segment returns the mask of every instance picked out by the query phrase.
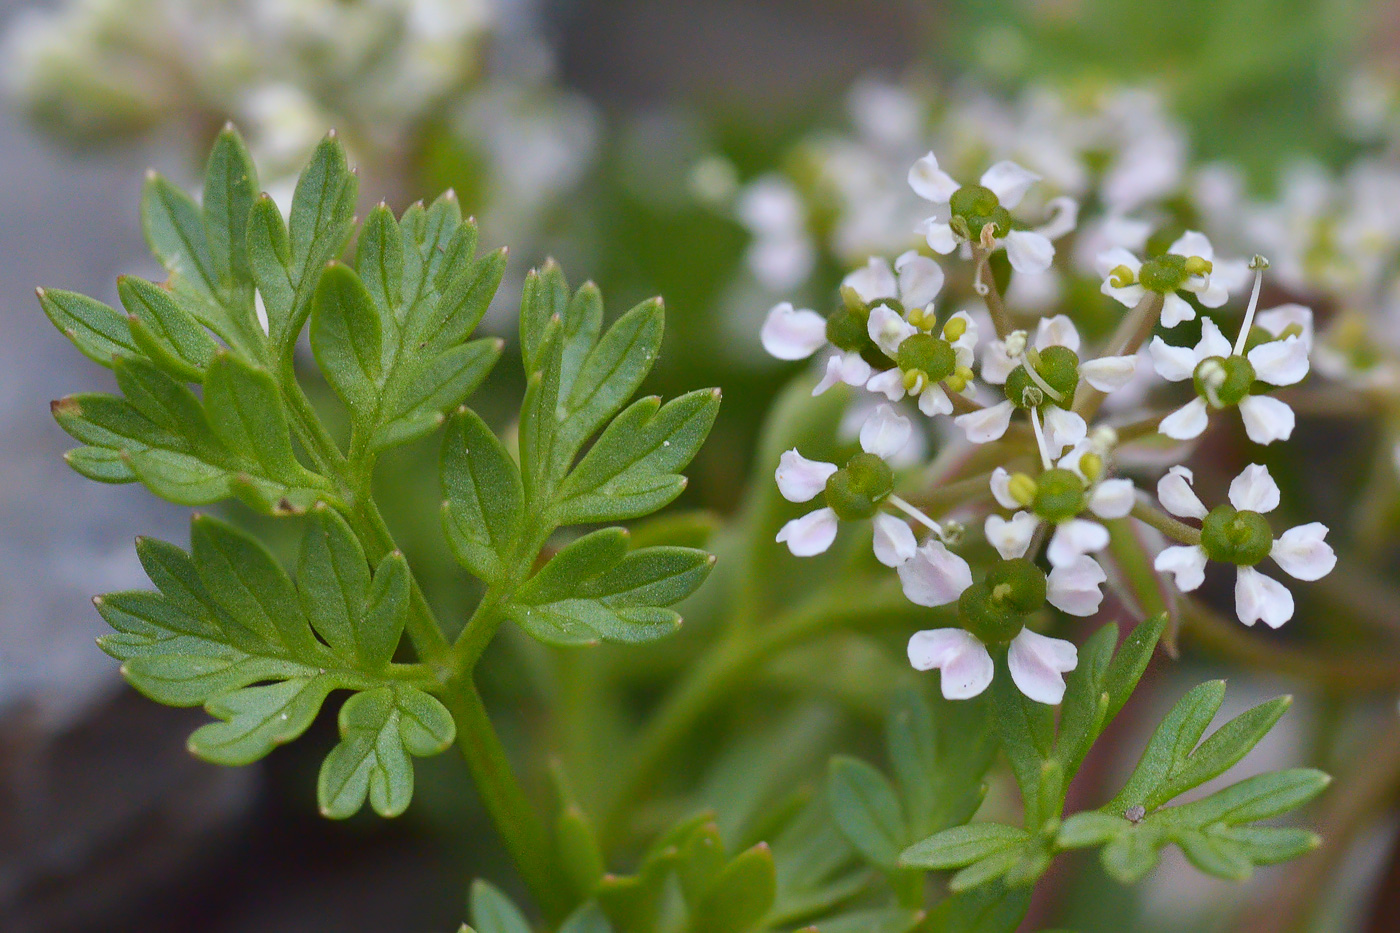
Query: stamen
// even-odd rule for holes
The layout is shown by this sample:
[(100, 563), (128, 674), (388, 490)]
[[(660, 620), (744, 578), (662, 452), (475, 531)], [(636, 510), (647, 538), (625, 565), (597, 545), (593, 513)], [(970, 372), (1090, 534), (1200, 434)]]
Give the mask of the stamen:
[(989, 286), (983, 282), (982, 276), (985, 263), (978, 263), (976, 270), (973, 285), (974, 291), (980, 296), (984, 297), (989, 294), (990, 290)]
[(1056, 402), (1063, 402), (1064, 398), (1063, 394), (1051, 387), (1043, 378), (1032, 363), (1033, 359), (1038, 360), (1038, 356), (1034, 350), (1028, 350), (1021, 355), (1022, 364), (1029, 378), (1047, 395)]
[(1043, 469), (1048, 470), (1052, 468), (1052, 459), (1049, 453), (1048, 446), (1041, 425), (1038, 409), (1030, 408), (1029, 415), (1037, 442), (1042, 463)]
[(1255, 277), (1251, 296), (1247, 309), (1233, 352), (1237, 356), (1242, 356), (1252, 325), (1257, 306), (1262, 284), (1262, 271), (1270, 266), (1267, 259), (1257, 253), (1250, 262), (1250, 268), (1255, 269)]
[(892, 493), (887, 496), (886, 501), (893, 505), (917, 521), (929, 528), (942, 537), (944, 530), (942, 526), (916, 507)]

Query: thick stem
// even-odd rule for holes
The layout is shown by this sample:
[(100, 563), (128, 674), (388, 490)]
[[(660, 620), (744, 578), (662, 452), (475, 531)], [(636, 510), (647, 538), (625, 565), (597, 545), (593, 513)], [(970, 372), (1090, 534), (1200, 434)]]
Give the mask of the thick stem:
[(1227, 619), (1196, 598), (1188, 596), (1182, 599), (1183, 618), (1182, 633), (1184, 641), (1194, 644), (1208, 652), (1237, 662), (1249, 669), (1279, 673), (1338, 693), (1351, 695), (1394, 691), (1400, 684), (1400, 664), (1375, 654), (1326, 654), (1309, 646), (1293, 647), (1263, 638), (1232, 619)]
[(1174, 518), (1146, 502), (1140, 499), (1134, 502), (1130, 515), (1156, 529), (1168, 537), (1182, 544), (1191, 545), (1198, 545), (1202, 536), (1200, 531)]
[[(1148, 292), (1136, 306), (1123, 318), (1104, 352), (1103, 356), (1126, 356), (1135, 354), (1149, 338), (1159, 319), (1163, 305), (1164, 296), (1155, 292)], [(1072, 410), (1089, 422), (1097, 412), (1106, 397), (1105, 393), (1082, 380)]]
[(482, 800), (526, 884), (548, 919), (557, 924), (573, 906), (561, 871), (550, 854), (555, 850), (551, 836), (514, 776), (504, 748), (491, 722), (469, 672), (454, 682), (446, 701), (457, 726), (457, 746), (466, 761)]

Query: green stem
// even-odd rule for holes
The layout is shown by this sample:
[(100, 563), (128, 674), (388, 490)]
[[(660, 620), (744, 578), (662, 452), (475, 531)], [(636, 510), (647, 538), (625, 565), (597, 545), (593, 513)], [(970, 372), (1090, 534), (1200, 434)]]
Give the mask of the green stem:
[[(1138, 304), (1124, 317), (1104, 351), (1104, 356), (1126, 356), (1135, 354), (1151, 335), (1160, 317), (1165, 296), (1155, 292), (1148, 292)], [(1107, 395), (1082, 380), (1072, 409), (1087, 421), (1093, 419)]]
[(992, 321), (998, 337), (1003, 340), (1015, 329), (1010, 314), (996, 285), (994, 276), (989, 264), (990, 252), (974, 244), (972, 248), (975, 269), (985, 290), (981, 293)]
[(1199, 545), (1201, 538), (1201, 531), (1183, 523), (1144, 501), (1139, 500), (1134, 503), (1130, 514), (1135, 518), (1156, 529), (1177, 542), (1188, 545)]
[[(843, 625), (888, 615), (908, 616), (911, 606), (895, 582), (885, 580), (868, 588), (844, 580), (809, 603), (780, 617), (762, 629), (738, 629), (720, 644), (711, 648), (703, 659), (667, 697), (636, 738), (632, 760), (622, 773), (601, 825), (604, 842), (615, 841), (622, 830), (623, 807), (634, 805), (654, 782), (666, 760), (712, 708), (729, 695), (760, 666), (781, 651), (812, 640)], [(851, 601), (848, 594), (858, 591), (870, 594), (862, 602)]]
[(452, 683), (446, 702), (457, 725), (457, 745), (467, 764), (483, 802), (527, 886), (551, 923), (558, 923), (573, 906), (564, 878), (551, 854), (554, 850), (553, 840), (513, 774), (506, 752), (489, 718), (469, 671)]

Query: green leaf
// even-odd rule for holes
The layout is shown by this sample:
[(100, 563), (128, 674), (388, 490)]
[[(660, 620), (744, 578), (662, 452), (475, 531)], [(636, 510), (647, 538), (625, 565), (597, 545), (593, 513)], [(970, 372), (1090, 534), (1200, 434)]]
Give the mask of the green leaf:
[[(404, 341), (407, 348), (416, 353), (441, 351), (459, 344), (472, 333), (488, 309), (501, 281), (506, 265), (506, 254), (504, 248), (473, 259), (468, 249), (463, 258), (444, 266), (443, 272), (450, 274), (436, 301), (421, 301), (410, 307), (404, 318)], [(471, 229), (470, 240), (475, 241), (475, 225), (463, 225), (463, 229)]]
[(145, 354), (173, 375), (191, 381), (202, 381), (204, 371), (218, 352), (218, 345), (192, 315), (182, 309), (166, 290), (155, 284), (134, 276), (123, 276), (118, 278), (118, 289), (124, 308), (128, 311), (131, 336)]
[(465, 398), (475, 391), (497, 362), (505, 342), (498, 338), (484, 338), (454, 347), (428, 359), (402, 361), (386, 385), (378, 423), (371, 438), (371, 448), (377, 451), (416, 439), (435, 430), (448, 419), (445, 413), (459, 406)]
[(955, 892), (966, 891), (989, 883), (1005, 877), (1021, 862), (1025, 854), (1023, 846), (1012, 846), (993, 851), (959, 871), (949, 881), (949, 890)]
[(1105, 675), (1104, 688), (1109, 696), (1109, 704), (1104, 717), (1104, 726), (1113, 721), (1131, 695), (1150, 661), (1157, 644), (1167, 623), (1167, 613), (1161, 613), (1138, 624), (1119, 648)]
[(765, 843), (760, 843), (737, 856), (724, 867), (715, 879), (710, 892), (691, 917), (690, 928), (695, 933), (745, 933), (755, 928), (771, 908), (776, 894), (776, 869), (771, 851)]
[(357, 645), (356, 624), (364, 617), (371, 580), (366, 554), (346, 523), (335, 511), (323, 505), (319, 505), (311, 511), (302, 540), (297, 568), (297, 586), (301, 609), (317, 635), (342, 657), (360, 657), (361, 653)]
[(1262, 740), (1291, 705), (1292, 697), (1283, 696), (1257, 706), (1233, 719), (1212, 733), (1153, 793), (1146, 804), (1151, 809), (1223, 773), (1239, 761)]
[(872, 863), (888, 870), (899, 866), (901, 852), (907, 843), (904, 813), (893, 787), (879, 771), (863, 761), (843, 756), (831, 758), (828, 773), (828, 795), (833, 816), (848, 840)]
[(899, 863), (905, 866), (926, 869), (948, 869), (964, 867), (1009, 850), (1018, 850), (1031, 839), (1031, 835), (1021, 828), (995, 823), (977, 823), (947, 829), (909, 847), (899, 856)]
[(1314, 769), (1299, 768), (1267, 773), (1248, 778), (1197, 801), (1159, 811), (1155, 816), (1173, 824), (1198, 827), (1217, 822), (1240, 824), (1269, 818), (1304, 805), (1324, 790), (1331, 780), (1325, 773)]
[(590, 902), (585, 904), (572, 913), (559, 928), (559, 933), (613, 933), (613, 928), (606, 916), (595, 904)]
[(216, 139), (207, 163), (203, 197), (203, 215), (212, 273), (224, 290), (247, 290), (251, 283), (246, 241), (249, 214), (253, 203), (258, 194), (258, 181), (255, 167), (243, 141), (231, 123), (223, 129)]
[(77, 472), (87, 478), (103, 483), (123, 483), (135, 481), (135, 476), (125, 462), (120, 451), (99, 447), (78, 447), (64, 453), (64, 461)]
[(444, 442), (441, 471), (444, 487), (443, 521), (448, 541), (457, 557), (466, 568), (484, 580), (495, 581), (506, 571), (524, 514), (523, 490), (519, 471), (504, 446), (475, 412), (463, 408), (452, 418)]
[(204, 405), (212, 431), (229, 451), (240, 451), (258, 465), (257, 475), (291, 486), (306, 482), (309, 474), (296, 460), (277, 384), (265, 370), (249, 366), (230, 354), (219, 354), (206, 372)]
[(1110, 700), (1105, 684), (1106, 675), (1118, 638), (1118, 626), (1110, 624), (1101, 628), (1079, 648), (1077, 667), (1066, 678), (1066, 691), (1062, 702), (1055, 749), (1056, 757), (1065, 773), (1072, 776), (1104, 727)]
[(171, 288), (187, 288), (211, 304), (217, 303), (219, 281), (200, 209), (189, 196), (154, 171), (147, 174), (141, 201), (142, 225), (149, 247), (170, 275)]
[(249, 214), (246, 238), (251, 273), (264, 308), (270, 341), (281, 348), (291, 330), (305, 316), (296, 310), (299, 306), (307, 310), (313, 290), (303, 285), (298, 274), (295, 278), (290, 268), (290, 245), (287, 230), (280, 211), (271, 197), (263, 193), (254, 201)]
[(562, 269), (551, 258), (538, 270), (533, 270), (527, 275), (521, 303), (519, 328), (523, 360), (527, 374), (536, 371), (539, 367), (546, 330), (552, 319), (562, 320), (568, 304), (570, 295)]
[(898, 782), (910, 832), (909, 838), (915, 838), (935, 832), (939, 808), (940, 782), (937, 734), (932, 711), (920, 691), (909, 689), (897, 692), (890, 705), (886, 720), (886, 734), (889, 757)]
[(382, 374), (382, 330), (380, 318), (369, 293), (360, 279), (349, 267), (334, 262), (322, 274), (316, 289), (311, 318), (311, 344), (318, 365), (335, 391), (351, 411), (357, 423), (369, 424), (377, 409)]
[(648, 514), (668, 504), (685, 489), (686, 480), (678, 473), (688, 465), (707, 436), (717, 414), (720, 400), (719, 389), (707, 389), (688, 393), (662, 406), (655, 396), (638, 400), (615, 418), (559, 488), (559, 521), (564, 524), (619, 520)]
[(1156, 729), (1136, 767), (1122, 790), (1106, 807), (1111, 811), (1120, 811), (1127, 807), (1139, 805), (1152, 810), (1170, 796), (1149, 806), (1157, 790), (1162, 787), (1173, 772), (1183, 766), (1223, 702), (1225, 691), (1225, 681), (1216, 680), (1198, 685), (1181, 698)]
[(36, 293), (42, 309), (54, 326), (68, 337), (86, 357), (104, 366), (112, 366), (114, 357), (125, 356), (140, 357), (142, 353), (133, 340), (125, 317), (106, 304), (74, 292), (39, 288)]
[(681, 848), (677, 864), (677, 873), (685, 901), (693, 910), (703, 903), (726, 864), (723, 842), (717, 825), (712, 822), (696, 830)]
[(472, 882), (470, 897), (472, 920), (479, 933), (532, 933), (522, 913), (509, 898), (493, 886), (482, 880)]
[(603, 853), (592, 823), (578, 805), (571, 802), (561, 808), (555, 824), (555, 839), (560, 865), (573, 887), (575, 895), (580, 901), (590, 896), (606, 869)]
[(863, 910), (820, 921), (816, 925), (803, 930), (814, 930), (818, 933), (910, 933), (925, 919), (922, 911), (892, 907)]
[[(412, 798), (414, 774), (409, 755), (424, 756), (438, 753), (450, 746), (455, 738), (455, 726), (448, 710), (435, 698), (414, 688), (398, 684), (359, 692), (346, 701), (339, 714), (341, 741), (325, 758), (318, 780), (318, 800), (322, 815), (337, 819), (349, 817), (359, 810), (367, 796), (376, 813), (388, 817), (402, 813)], [(490, 929), (477, 918), (478, 927)]]
[(361, 231), (356, 253), (356, 270), (375, 307), (393, 312), (402, 305), (404, 249), (402, 236), (392, 211), (382, 202), (372, 210)]
[(206, 710), (220, 721), (203, 725), (190, 736), (188, 746), (191, 752), (205, 760), (220, 765), (246, 765), (263, 757), (275, 747), (295, 739), (309, 727), (330, 691), (341, 685), (334, 674), (321, 674), (311, 677), (295, 677), (273, 684), (249, 687), (215, 697), (206, 704)]
[(1159, 851), (1165, 840), (1153, 825), (1144, 823), (1136, 826), (1114, 838), (1101, 852), (1101, 861), (1109, 876), (1125, 884), (1136, 883), (1155, 867), (1159, 858)]
[(651, 641), (674, 632), (680, 625), (680, 615), (666, 608), (690, 595), (701, 584), (714, 564), (711, 555), (691, 548), (655, 547), (627, 552), (627, 536), (624, 530), (612, 527), (589, 534), (566, 547), (519, 589), (504, 612), (536, 638), (549, 644), (590, 644), (605, 640), (631, 643)]
[(1055, 840), (1058, 846), (1065, 849), (1086, 848), (1105, 844), (1131, 828), (1132, 824), (1126, 819), (1102, 811), (1086, 811), (1070, 815), (1061, 826)]

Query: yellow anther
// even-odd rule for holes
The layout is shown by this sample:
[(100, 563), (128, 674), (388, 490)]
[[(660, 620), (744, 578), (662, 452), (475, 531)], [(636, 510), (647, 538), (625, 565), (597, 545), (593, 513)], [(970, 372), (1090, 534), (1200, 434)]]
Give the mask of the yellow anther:
[(1285, 327), (1283, 331), (1278, 334), (1278, 340), (1284, 340), (1291, 336), (1297, 337), (1301, 337), (1304, 331), (1301, 325), (1297, 323), (1293, 323)]
[(943, 328), (943, 334), (944, 338), (950, 341), (955, 341), (962, 337), (966, 332), (967, 328), (967, 323), (966, 319), (959, 317), (953, 317), (946, 322)]
[(844, 304), (848, 309), (855, 310), (864, 310), (866, 306), (858, 293), (852, 286), (846, 285), (840, 286), (840, 294)]
[(972, 381), (974, 377), (974, 372), (969, 366), (963, 365), (955, 366), (954, 375), (963, 380), (964, 384)]
[(1185, 271), (1191, 275), (1209, 275), (1213, 270), (1213, 264), (1211, 261), (1199, 256), (1192, 256), (1186, 259), (1184, 266)]
[(927, 381), (927, 376), (922, 370), (915, 369), (904, 372), (903, 381), (904, 387), (907, 393), (912, 394), (917, 394), (921, 392)]
[(1008, 491), (1012, 498), (1024, 506), (1030, 506), (1034, 500), (1037, 489), (1035, 481), (1028, 475), (1024, 473), (1016, 473), (1011, 476), (1008, 482)]
[(918, 328), (926, 331), (932, 328), (936, 322), (936, 315), (928, 310), (919, 308), (915, 308), (908, 311), (906, 317), (909, 323)]
[(1124, 288), (1134, 284), (1136, 278), (1132, 269), (1125, 265), (1120, 264), (1112, 269), (1109, 274), (1109, 280), (1112, 285), (1117, 288)]
[(1103, 474), (1104, 466), (1102, 458), (1096, 453), (1086, 453), (1079, 459), (1079, 471), (1089, 483), (1096, 483)]

